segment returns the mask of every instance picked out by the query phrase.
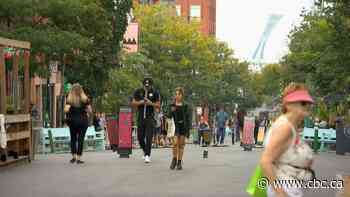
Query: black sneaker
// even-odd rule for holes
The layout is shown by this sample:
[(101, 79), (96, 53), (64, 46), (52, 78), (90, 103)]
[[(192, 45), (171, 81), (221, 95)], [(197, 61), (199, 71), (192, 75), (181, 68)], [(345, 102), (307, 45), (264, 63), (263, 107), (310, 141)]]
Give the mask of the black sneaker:
[(170, 168), (172, 170), (174, 170), (177, 164), (177, 159), (175, 158), (173, 158), (171, 163)]
[(85, 162), (81, 160), (77, 160), (77, 164), (84, 164)]
[(74, 159), (73, 157), (70, 161), (70, 163), (75, 163), (76, 161), (75, 157)]
[(177, 170), (182, 170), (183, 169), (182, 166), (182, 162), (183, 161), (179, 160), (177, 162)]

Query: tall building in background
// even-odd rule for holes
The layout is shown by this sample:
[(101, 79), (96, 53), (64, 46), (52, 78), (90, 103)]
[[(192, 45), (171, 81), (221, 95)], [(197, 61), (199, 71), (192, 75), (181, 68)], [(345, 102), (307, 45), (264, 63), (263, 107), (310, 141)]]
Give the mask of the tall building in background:
[(182, 16), (184, 17), (189, 21), (195, 20), (200, 22), (201, 24), (201, 32), (207, 35), (214, 36), (216, 35), (216, 0), (175, 0), (175, 4), (177, 12), (177, 14)]
[(134, 2), (142, 4), (146, 4), (165, 3), (175, 6), (177, 15), (180, 16), (185, 17), (189, 22), (194, 20), (201, 22), (201, 32), (206, 35), (215, 36), (216, 34), (216, 0), (134, 0)]

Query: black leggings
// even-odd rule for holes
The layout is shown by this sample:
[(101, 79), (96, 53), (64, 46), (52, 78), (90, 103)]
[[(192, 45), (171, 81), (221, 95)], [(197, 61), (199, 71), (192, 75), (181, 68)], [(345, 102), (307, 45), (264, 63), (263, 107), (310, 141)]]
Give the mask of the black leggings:
[(76, 154), (80, 156), (82, 155), (84, 142), (85, 136), (88, 127), (87, 125), (81, 126), (83, 125), (72, 125), (68, 128), (70, 128), (71, 144), (71, 152), (72, 154)]

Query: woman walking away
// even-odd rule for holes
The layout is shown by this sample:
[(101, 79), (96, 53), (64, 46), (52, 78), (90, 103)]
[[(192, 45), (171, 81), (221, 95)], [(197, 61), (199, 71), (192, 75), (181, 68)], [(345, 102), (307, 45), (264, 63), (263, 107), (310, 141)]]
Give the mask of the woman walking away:
[(191, 112), (190, 108), (188, 104), (184, 103), (184, 89), (179, 87), (175, 89), (175, 101), (170, 106), (170, 108), (168, 116), (174, 118), (175, 126), (175, 134), (173, 146), (173, 158), (170, 167), (171, 171), (172, 170), (176, 168), (178, 170), (182, 170), (182, 160), (184, 151), (185, 143), (185, 137), (189, 137), (191, 125)]
[(74, 84), (68, 96), (66, 104), (64, 109), (67, 117), (67, 125), (69, 126), (71, 139), (71, 152), (73, 157), (69, 162), (74, 163), (80, 164), (85, 163), (81, 159), (82, 154), (85, 135), (88, 127), (88, 114), (91, 114), (92, 110), (87, 97), (82, 88), (79, 84)]
[(302, 197), (303, 195), (302, 189), (297, 184), (293, 185), (279, 184), (279, 181), (286, 181), (289, 183), (296, 183), (303, 180), (310, 180), (315, 178), (314, 173), (311, 167), (313, 160), (313, 155), (312, 150), (305, 142), (301, 141), (300, 136), (301, 130), (297, 130), (303, 123), (304, 118), (310, 114), (310, 107), (313, 101), (306, 88), (303, 84), (293, 83), (286, 87), (283, 93), (283, 99), (282, 114), (273, 124), (266, 140), (266, 145), (260, 163), (264, 174), (268, 179), (270, 183), (267, 192), (269, 197)]

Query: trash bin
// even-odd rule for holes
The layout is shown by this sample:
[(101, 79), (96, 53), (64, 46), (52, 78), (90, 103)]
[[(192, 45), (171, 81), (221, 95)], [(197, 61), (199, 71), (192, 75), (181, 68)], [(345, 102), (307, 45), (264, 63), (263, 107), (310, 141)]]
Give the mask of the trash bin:
[(118, 126), (119, 124), (118, 133), (118, 152), (121, 158), (129, 158), (129, 156), (132, 152), (132, 109), (129, 107), (122, 107), (120, 108), (119, 117), (119, 121)]
[(117, 116), (113, 115), (115, 116), (108, 116), (107, 119), (107, 130), (108, 138), (110, 146), (113, 151), (117, 151), (118, 145), (118, 120)]
[(346, 152), (350, 153), (350, 125), (348, 122), (347, 125), (343, 119), (339, 119), (337, 120), (336, 131), (336, 154), (339, 155), (345, 155)]

